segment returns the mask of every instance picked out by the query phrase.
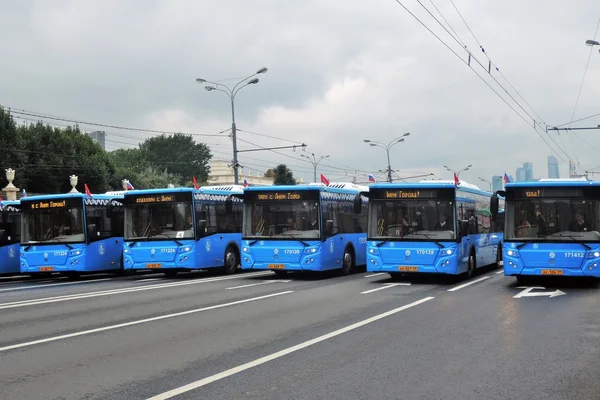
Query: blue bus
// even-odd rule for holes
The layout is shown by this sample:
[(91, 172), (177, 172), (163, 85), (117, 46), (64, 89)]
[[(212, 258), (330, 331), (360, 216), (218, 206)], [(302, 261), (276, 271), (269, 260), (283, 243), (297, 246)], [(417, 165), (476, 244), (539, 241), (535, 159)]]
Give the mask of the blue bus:
[(501, 264), (503, 236), (499, 222), (492, 219), (490, 204), (492, 193), (483, 191), (476, 186), (463, 181), (457, 187), (453, 181), (430, 180), (417, 183), (390, 183), (374, 184), (369, 187), (369, 205), (367, 256), (367, 272), (387, 272), (394, 278), (401, 274), (416, 273), (429, 273), (472, 276), (477, 267)]
[(242, 199), (243, 187), (238, 185), (227, 186), (205, 186), (196, 190), (192, 188), (174, 188), (139, 190), (127, 192), (124, 197), (125, 210), (124, 265), (125, 270), (151, 270), (160, 271), (169, 276), (176, 276), (178, 272), (202, 269), (219, 268), (226, 274), (233, 274), (238, 270), (240, 262), (242, 211)]
[(75, 278), (84, 273), (113, 272), (122, 273), (123, 219), (123, 196), (119, 195), (95, 194), (91, 197), (81, 193), (68, 193), (66, 194), (31, 196), (21, 199), (22, 220), (21, 225), (20, 271), (23, 275), (57, 273)]
[(20, 205), (19, 201), (6, 201), (0, 201), (0, 275), (13, 274), (17, 274), (20, 272), (19, 263), (19, 258), (21, 230), (21, 218)]
[(366, 257), (366, 238), (368, 198), (360, 193), (366, 192), (369, 188), (347, 183), (332, 183), (327, 186), (322, 184), (289, 185), (264, 187), (249, 187), (244, 190), (244, 208), (242, 269), (265, 270), (272, 270), (279, 275), (283, 275), (290, 271), (320, 271), (340, 269), (344, 276), (354, 272), (357, 266), (364, 265)]
[[(505, 196), (506, 205), (505, 212), (504, 274), (508, 276), (515, 276), (519, 282), (530, 276), (575, 276), (600, 278), (600, 182), (591, 181), (583, 179), (543, 179), (533, 182), (508, 183), (498, 194)], [(494, 213), (498, 207), (492, 202), (490, 209)]]

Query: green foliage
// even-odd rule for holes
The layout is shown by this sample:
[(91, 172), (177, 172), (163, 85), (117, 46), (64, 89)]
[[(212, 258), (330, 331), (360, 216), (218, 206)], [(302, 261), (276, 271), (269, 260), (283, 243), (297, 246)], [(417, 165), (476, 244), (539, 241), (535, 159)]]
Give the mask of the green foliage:
[(291, 170), (284, 164), (279, 164), (273, 171), (274, 177), (273, 181), (274, 185), (296, 185), (296, 181)]

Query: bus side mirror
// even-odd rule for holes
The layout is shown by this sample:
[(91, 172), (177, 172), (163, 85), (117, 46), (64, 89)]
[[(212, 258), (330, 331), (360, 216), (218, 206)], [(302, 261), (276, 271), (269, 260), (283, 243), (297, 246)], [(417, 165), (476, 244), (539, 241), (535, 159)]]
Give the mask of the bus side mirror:
[(206, 220), (202, 219), (197, 221), (196, 228), (197, 232), (201, 234), (204, 234), (206, 230)]
[(6, 234), (4, 230), (0, 230), (0, 243), (5, 241)]
[(225, 205), (226, 213), (228, 214), (232, 213), (233, 209), (233, 202), (231, 196), (230, 196), (226, 198)]
[(89, 224), (87, 225), (88, 239), (90, 239), (90, 240), (96, 237), (97, 235), (97, 229), (96, 224)]
[(461, 220), (460, 223), (460, 236), (463, 237), (468, 236), (469, 232), (469, 221), (467, 220)]
[(490, 201), (490, 210), (493, 220), (497, 216), (499, 209), (499, 200), (497, 192), (491, 196)]
[(361, 193), (359, 193), (355, 196), (354, 201), (354, 213), (356, 214), (360, 214), (362, 210), (362, 202)]
[(325, 236), (332, 236), (333, 232), (333, 220), (328, 220), (325, 222), (325, 226), (324, 230)]

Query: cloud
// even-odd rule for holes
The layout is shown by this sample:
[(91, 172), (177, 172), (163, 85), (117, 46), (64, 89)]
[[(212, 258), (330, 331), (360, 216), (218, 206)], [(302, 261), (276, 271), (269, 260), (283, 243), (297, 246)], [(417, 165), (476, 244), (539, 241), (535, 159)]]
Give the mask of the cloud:
[[(359, 171), (359, 179), (388, 167), (385, 150), (365, 145), (364, 138), (387, 143), (408, 131), (411, 135), (390, 150), (391, 164), (401, 177), (420, 171), (446, 178), (451, 176), (441, 165), (458, 169), (474, 164), (462, 177), (470, 182), (513, 171), (526, 160), (534, 162), (534, 176), (546, 177), (547, 146), (531, 128), (532, 121), (515, 103), (511, 105), (526, 118), (525, 122), (463, 63), (393, 0), (373, 2), (332, 0), (295, 2), (230, 0), (218, 3), (206, 1), (10, 1), (0, 16), (0, 43), (4, 55), (0, 74), (11, 79), (0, 79), (0, 104), (77, 119), (153, 129), (213, 134), (231, 128), (229, 99), (222, 93), (207, 92), (194, 79), (198, 77), (230, 84), (266, 65), (270, 70), (257, 83), (241, 90), (235, 100), (240, 149), (307, 143), (307, 150), (240, 153), (240, 160), (251, 169), (264, 169), (284, 161), (299, 175), (311, 179), (313, 168), (301, 154), (331, 155), (318, 169), (337, 180)], [(505, 87), (533, 117), (554, 126), (570, 120), (589, 52), (583, 41), (593, 36), (598, 17), (589, 12), (596, 4), (591, 0), (566, 3), (556, 0), (545, 2), (544, 7), (515, 0), (494, 3), (471, 0), (455, 3), (500, 71), (491, 70), (491, 76), (472, 59), (471, 66), (506, 99)], [(556, 134), (542, 134), (553, 147), (561, 146), (560, 157), (578, 159), (583, 169), (595, 167), (600, 137), (592, 131)], [(597, 106), (600, 95), (600, 55), (594, 50), (574, 118), (600, 113)], [(450, 3), (433, 2), (484, 67), (489, 62)], [(404, 3), (466, 61), (467, 54), (415, 1)], [(231, 141), (226, 131), (218, 136), (196, 136), (212, 147), (217, 158), (231, 159)], [(146, 136), (135, 132), (106, 129), (110, 148), (132, 145)], [(600, 117), (581, 122), (579, 126), (600, 124)], [(429, 2), (424, 2), (434, 15), (440, 16)], [(567, 163), (561, 162), (561, 174), (567, 173)], [(519, 96), (523, 96), (535, 111), (531, 110)]]

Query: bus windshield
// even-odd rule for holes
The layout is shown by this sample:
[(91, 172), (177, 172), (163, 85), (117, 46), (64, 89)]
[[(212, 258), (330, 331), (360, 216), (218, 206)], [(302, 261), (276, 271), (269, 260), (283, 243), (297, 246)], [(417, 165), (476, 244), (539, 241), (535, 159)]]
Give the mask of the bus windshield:
[(507, 217), (505, 223), (505, 240), (532, 241), (575, 241), (596, 242), (600, 241), (599, 201), (588, 199), (563, 199), (537, 198), (535, 199), (527, 199), (507, 201), (506, 210)]
[(68, 206), (60, 208), (39, 208), (35, 209), (24, 206), (22, 218), (22, 245), (45, 243), (81, 243), (85, 241), (83, 217), (83, 202), (79, 198), (78, 201), (60, 202), (60, 200), (51, 204), (64, 204)]
[(248, 238), (320, 239), (320, 209), (318, 200), (287, 200), (285, 201), (261, 201), (245, 202), (244, 210), (243, 237)]
[(424, 241), (433, 240), (455, 240), (455, 223), (454, 200), (432, 200), (371, 200), (369, 207), (369, 238), (375, 239), (414, 240)]
[(154, 240), (177, 239), (193, 239), (194, 235), (193, 212), (191, 194), (189, 194), (189, 201), (180, 201), (133, 204), (125, 206), (125, 226), (124, 239), (129, 241), (149, 239)]

